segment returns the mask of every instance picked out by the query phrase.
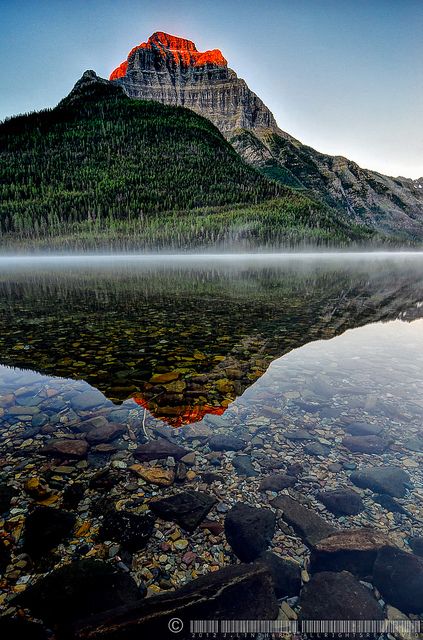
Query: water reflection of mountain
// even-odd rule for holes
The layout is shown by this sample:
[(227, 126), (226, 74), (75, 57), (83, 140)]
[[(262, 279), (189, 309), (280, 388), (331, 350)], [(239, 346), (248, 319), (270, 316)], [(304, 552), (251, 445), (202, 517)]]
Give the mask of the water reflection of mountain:
[(4, 271), (0, 279), (0, 359), (3, 364), (34, 369), (45, 374), (85, 380), (117, 403), (131, 396), (154, 413), (174, 424), (200, 419), (204, 412), (220, 413), (236, 397), (261, 376), (273, 359), (314, 340), (331, 338), (349, 328), (400, 316), (411, 319), (422, 315), (421, 259), (402, 260), (338, 262), (310, 261), (299, 266), (297, 262), (252, 264), (247, 262), (210, 267), (190, 265), (139, 265), (131, 264), (78, 266), (73, 268)]

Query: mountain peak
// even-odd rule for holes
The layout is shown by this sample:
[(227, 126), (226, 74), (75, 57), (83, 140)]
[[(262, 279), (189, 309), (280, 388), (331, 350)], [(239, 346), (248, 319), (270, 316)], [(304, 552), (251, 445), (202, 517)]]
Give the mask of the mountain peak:
[(116, 80), (123, 77), (127, 74), (130, 63), (134, 58), (137, 53), (162, 59), (177, 67), (185, 68), (196, 67), (227, 67), (227, 62), (220, 50), (216, 49), (203, 52), (199, 52), (194, 42), (190, 40), (159, 31), (157, 31), (150, 36), (147, 41), (133, 48), (129, 53), (127, 59), (120, 64), (110, 75), (110, 80)]

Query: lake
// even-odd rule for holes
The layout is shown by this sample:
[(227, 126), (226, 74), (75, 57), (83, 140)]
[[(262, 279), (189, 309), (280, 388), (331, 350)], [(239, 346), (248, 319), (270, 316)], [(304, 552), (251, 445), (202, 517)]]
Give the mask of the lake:
[[(382, 600), (407, 614), (420, 614), (420, 586), (406, 596), (400, 580), (372, 573), (377, 553), (391, 541), (401, 553), (414, 551), (412, 559), (422, 554), (423, 518), (423, 254), (407, 253), (161, 256), (84, 256), (0, 258), (0, 503), (4, 533), (0, 541), (0, 606), (16, 609), (15, 595), (41, 619), (46, 606), (31, 592), (48, 571), (60, 571), (71, 560), (106, 559), (121, 570), (142, 594), (150, 597), (176, 589), (199, 576), (217, 572), (220, 567), (253, 560), (266, 548), (297, 565), (298, 576), (282, 587), (278, 597), (294, 612), (307, 605), (298, 600), (299, 585), (307, 585), (314, 570), (347, 570), (366, 583)], [(237, 509), (240, 504), (266, 510), (258, 528)], [(326, 539), (339, 530), (345, 537), (336, 552), (323, 546)], [(64, 610), (57, 620), (51, 615), (51, 624), (71, 624)], [(359, 540), (351, 541), (351, 531), (359, 530)], [(116, 602), (133, 598), (116, 594)]]

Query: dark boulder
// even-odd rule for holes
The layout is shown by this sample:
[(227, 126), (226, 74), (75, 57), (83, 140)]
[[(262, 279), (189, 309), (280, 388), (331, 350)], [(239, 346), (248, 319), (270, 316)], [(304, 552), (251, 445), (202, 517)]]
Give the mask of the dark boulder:
[(111, 509), (105, 513), (99, 535), (100, 539), (105, 540), (112, 540), (120, 543), (123, 548), (131, 552), (135, 552), (145, 547), (153, 532), (155, 519), (151, 514), (138, 515), (127, 511), (118, 511)]
[(311, 559), (311, 568), (312, 572), (325, 571), (339, 571), (346, 570), (362, 578), (371, 576), (378, 551), (383, 547), (391, 544), (389, 537), (377, 530), (366, 528), (359, 529), (347, 529), (333, 534), (317, 542), (312, 552)]
[(76, 519), (75, 515), (64, 510), (51, 507), (39, 506), (31, 513), (26, 517), (24, 531), (24, 551), (28, 553), (33, 559), (38, 559), (60, 543), (65, 539), (69, 537), (75, 525)]
[(246, 442), (241, 439), (231, 435), (225, 435), (217, 434), (208, 439), (208, 444), (211, 450), (216, 451), (240, 451), (246, 447)]
[(266, 551), (258, 557), (257, 562), (263, 564), (268, 570), (272, 577), (277, 598), (298, 596), (301, 588), (301, 568), (299, 564), (293, 561), (285, 559), (270, 551)]
[(65, 508), (70, 509), (74, 509), (77, 507), (83, 496), (86, 488), (84, 483), (79, 482), (75, 482), (66, 486), (63, 492), (63, 499), (62, 503)]
[(317, 499), (324, 504), (328, 510), (337, 516), (351, 515), (355, 515), (364, 510), (364, 506), (361, 497), (354, 491), (346, 489), (338, 489), (334, 490), (321, 492), (317, 495)]
[[(131, 640), (154, 637), (166, 640), (176, 637), (181, 640), (191, 639), (190, 620), (274, 620), (278, 615), (278, 606), (271, 576), (265, 566), (255, 563), (229, 566), (201, 577), (188, 583), (177, 590), (147, 598), (139, 602), (101, 614), (79, 625), (74, 636), (75, 640)], [(169, 621), (178, 619), (182, 624), (178, 633), (172, 633), (169, 629)]]
[(355, 485), (361, 488), (368, 488), (377, 493), (384, 493), (394, 497), (403, 497), (406, 492), (406, 486), (410, 481), (408, 473), (397, 467), (389, 467), (379, 466), (377, 467), (370, 466), (363, 467), (351, 474), (350, 479)]
[(380, 550), (375, 561), (373, 573), (373, 583), (378, 589), (386, 601), (404, 613), (423, 613), (423, 558), (392, 547), (385, 547)]
[(270, 491), (277, 492), (289, 487), (292, 487), (297, 481), (295, 477), (291, 475), (283, 474), (273, 474), (266, 477), (261, 481), (259, 488), (260, 491)]
[(343, 425), (342, 426), (343, 429), (353, 436), (359, 436), (378, 435), (382, 430), (381, 426), (369, 423), (361, 422), (351, 422), (351, 423)]
[(173, 457), (176, 461), (188, 454), (189, 450), (179, 446), (179, 445), (163, 438), (160, 438), (156, 440), (151, 440), (144, 444), (139, 445), (133, 455), (139, 460), (143, 462), (158, 459), (163, 459), (169, 457)]
[(38, 452), (43, 455), (61, 458), (72, 458), (81, 459), (86, 457), (88, 452), (89, 446), (85, 439), (57, 439), (51, 441), (43, 448)]
[(232, 459), (232, 463), (238, 475), (243, 475), (247, 477), (254, 477), (259, 475), (259, 472), (253, 467), (251, 457), (247, 455), (237, 455)]
[(304, 541), (308, 546), (312, 547), (320, 540), (334, 533), (336, 529), (320, 516), (289, 496), (281, 495), (273, 500), (271, 503), (275, 508), (283, 510), (282, 517)]
[(117, 423), (105, 423), (107, 424), (100, 425), (89, 430), (86, 436), (87, 441), (92, 445), (95, 444), (110, 442), (116, 439), (126, 433), (127, 431), (126, 427)]
[(417, 555), (421, 557), (423, 557), (423, 537), (419, 536), (417, 536), (409, 539), (409, 544), (413, 552)]
[(119, 571), (112, 565), (96, 559), (84, 559), (63, 566), (55, 570), (29, 587), (16, 598), (20, 605), (29, 608), (32, 614), (50, 625), (68, 625), (93, 614), (138, 600), (140, 596), (140, 592), (130, 575)]
[(373, 496), (373, 500), (387, 510), (394, 513), (400, 513), (406, 515), (410, 515), (410, 513), (392, 497), (386, 494), (379, 494)]
[(375, 435), (367, 435), (365, 436), (348, 436), (342, 439), (342, 443), (350, 452), (357, 453), (381, 454), (388, 448), (389, 444), (387, 441)]
[(184, 529), (190, 532), (194, 531), (207, 515), (216, 502), (214, 497), (202, 492), (194, 491), (186, 491), (162, 499), (151, 501), (149, 504), (151, 511), (164, 520), (169, 520), (177, 523)]
[(250, 562), (258, 558), (268, 547), (274, 535), (275, 531), (276, 521), (275, 514), (269, 509), (253, 507), (242, 503), (237, 503), (227, 514), (225, 520), (225, 530), (226, 538), (234, 553), (241, 561)]

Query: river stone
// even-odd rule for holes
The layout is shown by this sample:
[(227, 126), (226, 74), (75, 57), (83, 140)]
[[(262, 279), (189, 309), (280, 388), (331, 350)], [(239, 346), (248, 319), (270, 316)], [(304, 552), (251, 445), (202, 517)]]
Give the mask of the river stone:
[(81, 459), (87, 456), (89, 446), (85, 439), (56, 439), (51, 441), (43, 448), (39, 452), (40, 454), (48, 456)]
[(312, 552), (311, 561), (311, 568), (313, 572), (324, 571), (337, 571), (346, 570), (362, 578), (371, 575), (378, 551), (384, 546), (393, 545), (390, 537), (377, 530), (368, 528), (348, 529), (337, 532), (317, 542)]
[(301, 503), (286, 495), (281, 495), (274, 499), (271, 503), (273, 507), (283, 510), (282, 517), (304, 541), (308, 546), (312, 547), (321, 539), (327, 537), (336, 531), (334, 527), (312, 510), (305, 507)]
[(406, 515), (410, 515), (409, 512), (392, 497), (386, 494), (379, 494), (373, 496), (373, 500), (389, 511), (395, 513), (400, 513)]
[(209, 438), (208, 442), (209, 446), (212, 451), (240, 451), (246, 447), (246, 442), (234, 436), (230, 435), (217, 434)]
[(297, 430), (289, 432), (284, 433), (285, 438), (289, 440), (295, 441), (310, 440), (316, 440), (316, 437), (307, 431), (303, 429), (297, 429)]
[(416, 452), (423, 452), (423, 438), (417, 437), (413, 437), (411, 438), (410, 438), (405, 442), (403, 446), (407, 449)]
[(310, 455), (314, 456), (327, 457), (330, 451), (330, 447), (324, 445), (319, 442), (309, 442), (304, 447), (304, 452)]
[(353, 436), (361, 436), (378, 435), (382, 430), (381, 426), (369, 423), (361, 422), (353, 422), (348, 424), (342, 425), (342, 428)]
[(266, 477), (261, 481), (259, 488), (260, 491), (272, 491), (277, 492), (289, 487), (292, 487), (298, 480), (293, 476), (281, 473), (283, 474), (273, 474)]
[(411, 482), (408, 473), (397, 467), (382, 467), (384, 466), (374, 467), (369, 466), (367, 467), (362, 467), (357, 471), (351, 474), (350, 480), (360, 488), (368, 488), (377, 493), (384, 493), (394, 497), (403, 497), (406, 492), (406, 483)]
[(110, 442), (114, 440), (127, 432), (127, 428), (122, 425), (115, 423), (108, 423), (91, 428), (88, 432), (86, 436), (87, 441), (91, 444), (96, 444), (101, 443)]
[(64, 540), (69, 537), (76, 522), (76, 516), (66, 511), (46, 506), (39, 506), (31, 513), (26, 517), (24, 531), (24, 551), (28, 553), (33, 559), (37, 559)]
[(112, 540), (120, 543), (122, 547), (130, 552), (135, 552), (145, 547), (153, 532), (154, 528), (155, 518), (150, 514), (146, 514), (138, 515), (131, 512), (122, 510), (118, 511), (111, 509), (105, 513), (102, 525), (100, 529), (99, 536), (101, 540)]
[(380, 550), (375, 561), (373, 573), (373, 582), (387, 602), (405, 613), (423, 613), (423, 558), (396, 548), (386, 547)]
[(275, 514), (269, 509), (253, 507), (242, 503), (237, 503), (227, 514), (225, 520), (225, 533), (227, 541), (235, 554), (241, 561), (250, 562), (256, 559), (267, 549), (274, 535), (275, 531), (276, 521)]
[(17, 598), (21, 606), (29, 608), (33, 615), (40, 618), (48, 624), (68, 625), (87, 616), (138, 600), (140, 596), (140, 592), (130, 574), (118, 571), (113, 565), (96, 559), (83, 559), (63, 566), (55, 570), (29, 587)]
[(172, 457), (177, 460), (187, 455), (190, 451), (178, 445), (163, 438), (160, 438), (156, 440), (151, 440), (144, 444), (139, 445), (134, 452), (135, 457), (142, 462), (160, 459), (164, 459), (168, 457)]
[(149, 505), (150, 509), (158, 516), (164, 520), (169, 520), (177, 523), (184, 529), (190, 532), (194, 531), (207, 515), (216, 502), (214, 497), (202, 492), (196, 491), (186, 491), (162, 499), (150, 501)]
[(232, 459), (232, 463), (238, 475), (243, 475), (249, 477), (254, 477), (259, 475), (259, 472), (253, 467), (251, 457), (247, 455), (237, 455)]
[(290, 597), (298, 596), (301, 588), (301, 566), (294, 561), (285, 559), (270, 551), (266, 551), (258, 557), (257, 562), (265, 565), (272, 576), (275, 592), (277, 598)]
[(84, 494), (86, 487), (84, 483), (80, 482), (75, 482), (72, 484), (68, 484), (65, 488), (63, 492), (63, 500), (62, 502), (64, 507), (70, 509), (76, 509)]
[(317, 499), (325, 505), (327, 509), (337, 516), (352, 515), (356, 515), (364, 510), (364, 506), (361, 497), (354, 491), (346, 489), (337, 489), (329, 491), (321, 492), (316, 495)]
[(423, 537), (421, 536), (414, 536), (416, 537), (411, 537), (409, 540), (409, 544), (411, 548), (414, 553), (415, 554), (421, 557), (423, 557)]
[[(336, 572), (329, 572), (325, 571), (312, 576), (309, 582), (303, 586), (299, 603), (301, 609), (299, 617), (301, 621), (312, 620), (380, 620), (384, 618), (383, 610), (370, 590), (359, 582), (352, 574), (346, 571)], [(350, 637), (357, 637), (357, 634), (350, 634)], [(341, 637), (349, 637), (343, 633)]]
[(190, 620), (274, 620), (278, 613), (278, 606), (274, 590), (272, 578), (265, 566), (255, 563), (229, 566), (190, 581), (179, 589), (153, 596), (132, 604), (109, 611), (79, 625), (74, 636), (75, 640), (84, 640), (88, 637), (92, 640), (133, 640), (137, 638), (172, 638), (168, 627), (170, 619), (179, 619), (183, 626), (183, 631), (173, 635), (184, 640), (192, 637), (190, 630)]
[(104, 406), (109, 406), (114, 404), (106, 398), (99, 390), (95, 389), (90, 389), (76, 394), (72, 397), (71, 402), (73, 409), (78, 412), (81, 411), (87, 411), (95, 408), (101, 405)]
[(388, 443), (377, 435), (368, 435), (366, 436), (348, 436), (342, 439), (342, 444), (353, 453), (381, 454), (387, 449)]

